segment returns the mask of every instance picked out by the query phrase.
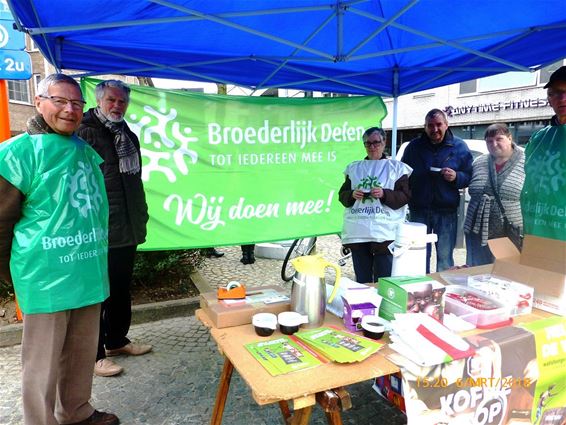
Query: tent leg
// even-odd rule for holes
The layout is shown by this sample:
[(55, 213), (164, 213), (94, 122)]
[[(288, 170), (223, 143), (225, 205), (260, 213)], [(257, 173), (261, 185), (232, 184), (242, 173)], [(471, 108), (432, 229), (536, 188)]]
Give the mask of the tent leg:
[(393, 97), (393, 115), (392, 119), (393, 123), (392, 126), (391, 149), (391, 158), (394, 160), (397, 152), (397, 125), (398, 103), (398, 96)]

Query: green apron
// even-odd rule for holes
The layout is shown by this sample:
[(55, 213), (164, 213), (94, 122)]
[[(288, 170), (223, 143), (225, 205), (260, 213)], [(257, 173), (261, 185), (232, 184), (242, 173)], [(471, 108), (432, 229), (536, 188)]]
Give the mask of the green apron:
[(0, 175), (23, 193), (22, 216), (15, 226), (11, 252), (10, 267), (17, 299), (24, 314), (49, 313), (82, 307), (102, 302), (109, 294), (107, 263), (108, 206), (103, 177), (99, 167), (102, 160), (94, 150), (81, 139), (54, 134), (30, 135), (26, 133), (0, 144)]
[(533, 135), (525, 150), (525, 180), (521, 196), (521, 206), (523, 217), (524, 233), (541, 237), (565, 241), (566, 237), (566, 125), (544, 127)]

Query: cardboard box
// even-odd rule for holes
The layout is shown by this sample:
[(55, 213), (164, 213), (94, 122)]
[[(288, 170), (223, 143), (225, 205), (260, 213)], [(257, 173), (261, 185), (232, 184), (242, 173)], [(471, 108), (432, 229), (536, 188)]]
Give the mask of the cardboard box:
[(391, 305), (387, 304), (382, 308), (389, 313), (415, 313), (424, 312), (441, 321), (443, 317), (443, 304), (442, 302), (445, 286), (439, 282), (425, 276), (398, 276), (394, 277), (379, 278), (378, 294), (382, 296), (384, 301), (388, 301)]
[(218, 300), (216, 291), (204, 293), (200, 295), (200, 305), (212, 321), (215, 327), (222, 328), (247, 324), (251, 324), (253, 315), (257, 313), (265, 312), (277, 314), (281, 312), (290, 310), (290, 299), (285, 290), (279, 286), (271, 285), (273, 286), (253, 287), (247, 286), (246, 298), (242, 300)]
[(379, 316), (386, 320), (391, 321), (395, 319), (394, 314), (397, 313), (406, 313), (406, 309), (402, 309), (401, 307), (396, 304), (390, 302), (384, 298), (380, 305), (379, 312)]
[(362, 330), (361, 325), (361, 320), (364, 315), (374, 315), (378, 314), (380, 305), (382, 298), (373, 287), (367, 287), (363, 288), (353, 288), (345, 291), (341, 298), (343, 301), (343, 321), (346, 328), (351, 331), (358, 331)]
[(400, 372), (381, 376), (375, 379), (373, 389), (382, 397), (390, 402), (403, 412), (406, 412), (402, 381), (402, 376)]
[(489, 246), (496, 259), (492, 270), (492, 274), (520, 282), (534, 288), (534, 307), (556, 314), (566, 316), (566, 242), (557, 240), (526, 235), (523, 244), (523, 248), (521, 254), (507, 238), (492, 239), (488, 241)]

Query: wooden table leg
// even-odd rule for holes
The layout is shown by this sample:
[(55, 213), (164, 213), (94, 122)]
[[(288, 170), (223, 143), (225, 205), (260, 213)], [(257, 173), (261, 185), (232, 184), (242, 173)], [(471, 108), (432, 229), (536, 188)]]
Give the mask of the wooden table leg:
[(343, 425), (343, 424), (340, 411), (333, 411), (331, 412), (325, 412), (326, 417), (329, 425)]
[(336, 389), (324, 391), (316, 394), (316, 401), (324, 411), (329, 425), (341, 425), (343, 424), (341, 416), (341, 412), (350, 408), (351, 408), (351, 399), (349, 393), (342, 387)]
[(340, 400), (337, 394), (332, 390), (326, 390), (316, 394), (316, 400), (317, 402), (325, 412), (330, 412), (340, 410)]
[(351, 397), (350, 395), (344, 387), (341, 387), (334, 389), (334, 391), (340, 399), (340, 404), (342, 412), (343, 411), (349, 410), (352, 406)]
[[(351, 409), (351, 399), (349, 393), (342, 387), (331, 390), (328, 390), (317, 393), (315, 396), (316, 403), (318, 403), (324, 411), (329, 425), (342, 425), (341, 411)], [(300, 408), (296, 408), (292, 414), (291, 414), (287, 401), (280, 401), (279, 406), (283, 416), (286, 425), (307, 425), (310, 419), (312, 412), (313, 405), (308, 405)]]
[(296, 409), (293, 414), (290, 424), (293, 425), (308, 425), (311, 415), (313, 406), (311, 405), (300, 409)]
[(219, 383), (219, 385), (210, 424), (213, 425), (221, 425), (222, 421), (222, 418), (229, 389), (231, 378), (233, 371), (234, 367), (228, 358), (225, 357), (225, 361)]
[(283, 400), (279, 401), (279, 405), (284, 421), (286, 425), (290, 423), (292, 415), (287, 401)]

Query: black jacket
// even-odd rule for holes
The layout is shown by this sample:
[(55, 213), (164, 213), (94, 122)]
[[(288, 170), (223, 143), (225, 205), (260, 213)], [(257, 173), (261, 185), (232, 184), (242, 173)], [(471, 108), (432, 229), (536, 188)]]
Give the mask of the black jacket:
[[(92, 108), (84, 116), (82, 123), (76, 134), (87, 141), (105, 161), (100, 165), (104, 176), (109, 205), (109, 248), (115, 248), (142, 244), (145, 240), (146, 234), (146, 224), (148, 220), (148, 212), (143, 185), (141, 178), (141, 172), (136, 174), (124, 174), (119, 172), (119, 159), (114, 144), (114, 136), (100, 121), (95, 115)], [(127, 128), (130, 137), (134, 142), (139, 153), (140, 145), (137, 136)]]

